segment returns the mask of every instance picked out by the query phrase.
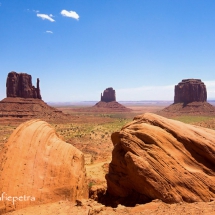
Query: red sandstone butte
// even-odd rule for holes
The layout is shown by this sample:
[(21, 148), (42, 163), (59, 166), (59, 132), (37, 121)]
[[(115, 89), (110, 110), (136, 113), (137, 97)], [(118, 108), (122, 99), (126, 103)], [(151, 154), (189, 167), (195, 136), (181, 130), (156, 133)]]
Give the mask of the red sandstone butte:
[(207, 92), (205, 84), (199, 79), (183, 79), (179, 84), (175, 86), (175, 90), (174, 103), (182, 103), (199, 102), (203, 102), (207, 101)]
[(156, 112), (160, 115), (170, 117), (168, 116), (187, 115), (215, 115), (215, 107), (207, 102), (207, 92), (205, 84), (199, 79), (184, 79), (177, 85), (175, 87), (174, 103), (160, 111)]
[(17, 73), (13, 71), (8, 74), (6, 85), (6, 91), (7, 97), (13, 97), (30, 98), (34, 98), (41, 99), (40, 89), (39, 84), (39, 80), (37, 77), (37, 87), (34, 87), (32, 84), (32, 76), (26, 73)]
[(111, 86), (110, 88), (106, 88), (106, 91), (105, 89), (102, 96), (102, 92), (101, 95), (101, 101), (105, 102), (109, 102), (116, 101), (116, 98), (115, 91)]

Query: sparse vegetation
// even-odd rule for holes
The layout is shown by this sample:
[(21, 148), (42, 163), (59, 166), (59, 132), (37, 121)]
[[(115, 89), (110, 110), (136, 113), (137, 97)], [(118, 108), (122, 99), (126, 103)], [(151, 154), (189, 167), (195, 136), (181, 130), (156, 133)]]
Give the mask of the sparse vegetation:
[(90, 181), (88, 185), (88, 186), (90, 190), (94, 184), (95, 186), (95, 183), (91, 181)]
[(173, 119), (186, 123), (199, 126), (202, 127), (208, 128), (210, 129), (214, 129), (215, 131), (215, 117), (213, 116), (177, 116), (179, 117), (174, 117)]
[(65, 141), (76, 138), (82, 138), (84, 137), (90, 139), (99, 139), (97, 138), (105, 139), (109, 138), (112, 133), (116, 131), (118, 131), (127, 123), (131, 121), (130, 116), (128, 120), (128, 118), (122, 117), (119, 113), (118, 115), (114, 114), (97, 114), (96, 118), (97, 117), (99, 117), (107, 119), (111, 119), (111, 122), (104, 120), (102, 123), (91, 122), (85, 123), (81, 123), (55, 124), (53, 125), (59, 135), (64, 137)]
[(179, 117), (175, 117), (174, 119), (182, 122), (190, 124), (192, 123), (201, 122), (205, 122), (214, 118), (215, 117), (207, 116), (177, 116)]

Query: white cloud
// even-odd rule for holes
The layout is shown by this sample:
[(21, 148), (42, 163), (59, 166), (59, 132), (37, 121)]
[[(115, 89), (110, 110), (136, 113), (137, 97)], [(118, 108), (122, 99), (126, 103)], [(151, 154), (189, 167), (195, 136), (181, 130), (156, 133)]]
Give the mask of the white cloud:
[(211, 80), (213, 81), (202, 81), (205, 83), (207, 91), (207, 96), (209, 100), (210, 98), (213, 99), (215, 99), (215, 81)]
[[(37, 17), (39, 17), (43, 19), (44, 21), (46, 19), (52, 22), (56, 21), (52, 18), (51, 19), (52, 14), (48, 15), (46, 14), (37, 14)], [(51, 15), (51, 16), (50, 17), (50, 15)]]
[(74, 11), (72, 11), (62, 10), (61, 13), (62, 16), (64, 16), (76, 19), (77, 20), (79, 20), (79, 15)]
[(49, 30), (47, 30), (46, 33), (54, 34), (53, 33), (53, 32)]

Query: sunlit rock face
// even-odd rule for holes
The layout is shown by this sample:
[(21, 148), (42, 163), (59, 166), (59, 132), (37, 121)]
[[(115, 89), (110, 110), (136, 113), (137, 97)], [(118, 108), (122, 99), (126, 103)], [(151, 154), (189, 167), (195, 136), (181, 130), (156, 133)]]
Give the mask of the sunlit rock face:
[(175, 90), (174, 103), (182, 103), (199, 102), (203, 102), (207, 101), (207, 92), (205, 84), (199, 79), (183, 79), (179, 84), (175, 86)]
[(167, 203), (207, 201), (215, 197), (215, 131), (210, 129), (203, 128), (168, 119), (154, 114), (147, 113), (142, 115), (135, 117), (133, 121), (125, 126), (118, 132), (112, 133), (112, 140), (114, 147), (112, 154), (112, 160), (109, 166), (109, 171), (106, 176), (107, 184), (107, 192), (111, 195), (121, 199), (125, 198), (136, 201), (136, 203), (143, 203), (155, 199), (159, 199)]
[[(0, 202), (0, 214), (5, 212), (30, 206), (63, 200), (75, 201), (76, 199), (87, 198), (88, 196), (88, 189), (85, 169), (84, 164), (84, 158), (83, 153), (73, 146), (60, 139), (53, 128), (49, 124), (44, 121), (38, 120), (30, 120), (20, 125), (12, 134), (4, 147), (0, 152), (0, 193), (4, 195), (3, 199)], [(20, 200), (10, 201), (5, 197), (22, 197)]]

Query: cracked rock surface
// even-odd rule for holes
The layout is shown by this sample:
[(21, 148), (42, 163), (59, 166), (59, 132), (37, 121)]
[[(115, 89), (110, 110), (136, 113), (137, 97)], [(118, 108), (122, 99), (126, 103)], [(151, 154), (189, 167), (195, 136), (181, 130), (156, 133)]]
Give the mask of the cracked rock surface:
[(136, 117), (133, 121), (122, 128), (121, 131), (112, 134), (112, 139), (114, 146), (112, 156), (112, 160), (109, 166), (109, 171), (106, 176), (107, 182), (107, 190), (111, 195), (129, 199), (135, 200), (134, 204), (148, 202), (154, 199), (159, 199), (167, 203), (210, 201), (210, 199), (215, 197), (215, 131), (208, 129), (186, 124), (178, 121), (168, 119), (154, 114), (147, 113)]

